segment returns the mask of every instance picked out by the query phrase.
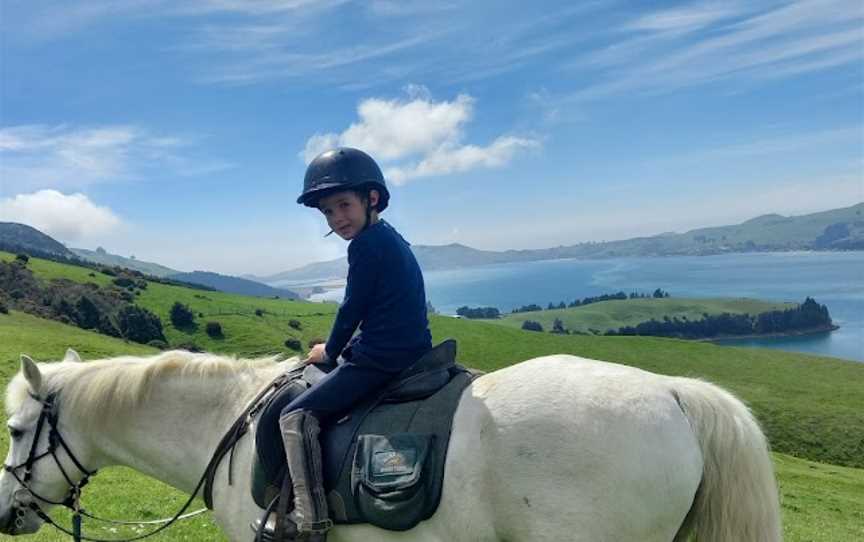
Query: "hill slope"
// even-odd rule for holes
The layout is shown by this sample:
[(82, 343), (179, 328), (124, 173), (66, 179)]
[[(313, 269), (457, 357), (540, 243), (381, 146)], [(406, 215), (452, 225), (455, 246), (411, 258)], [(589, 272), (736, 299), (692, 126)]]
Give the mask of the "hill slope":
[(113, 267), (116, 266), (135, 270), (150, 275), (163, 278), (181, 272), (156, 263), (139, 260), (133, 257), (129, 258), (109, 253), (100, 247), (94, 251), (78, 248), (69, 249), (82, 259), (92, 262)]
[[(479, 250), (459, 244), (439, 246), (412, 245), (412, 249), (424, 271), (458, 268), (499, 263), (533, 261), (569, 258), (596, 259), (606, 258), (685, 255), (710, 255), (728, 253), (803, 250), (864, 250), (864, 202), (850, 207), (799, 216), (764, 215), (736, 225), (696, 229), (682, 234), (666, 233), (654, 236), (607, 242), (594, 242), (543, 249), (492, 251)], [(341, 258), (313, 264), (257, 279), (270, 284), (285, 284), (295, 281), (307, 281), (345, 277), (348, 263)]]
[(75, 258), (75, 254), (69, 250), (63, 245), (49, 236), (30, 226), (22, 224), (9, 222), (0, 222), (0, 249), (12, 252), (26, 252), (32, 255), (51, 255), (66, 258)]
[(291, 290), (276, 288), (255, 281), (237, 277), (202, 271), (196, 271), (189, 273), (176, 273), (167, 277), (175, 280), (208, 286), (223, 292), (260, 297), (279, 297), (289, 299), (300, 299), (299, 295)]

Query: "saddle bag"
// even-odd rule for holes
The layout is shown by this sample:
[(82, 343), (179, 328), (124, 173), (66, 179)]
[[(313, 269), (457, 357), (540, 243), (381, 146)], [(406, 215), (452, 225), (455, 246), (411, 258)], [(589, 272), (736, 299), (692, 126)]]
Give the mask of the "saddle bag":
[(355, 505), (369, 523), (388, 530), (406, 530), (415, 526), (424, 516), (428, 509), (429, 502), (433, 497), (429, 482), (430, 476), (427, 466), (434, 450), (435, 439), (433, 434), (398, 433), (388, 435), (362, 434), (358, 438), (351, 474), (351, 487)]

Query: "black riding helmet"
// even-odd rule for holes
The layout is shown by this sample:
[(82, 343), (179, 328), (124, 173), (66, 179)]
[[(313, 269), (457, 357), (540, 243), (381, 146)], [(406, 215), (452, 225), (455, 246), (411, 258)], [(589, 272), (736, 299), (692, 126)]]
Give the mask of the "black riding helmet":
[(319, 154), (308, 166), (305, 174), (303, 192), (297, 199), (297, 203), (316, 208), (320, 198), (332, 193), (348, 189), (376, 189), (379, 193), (379, 199), (376, 209), (379, 213), (387, 208), (389, 197), (389, 193), (381, 170), (374, 160), (367, 154), (357, 149), (346, 147), (341, 147)]

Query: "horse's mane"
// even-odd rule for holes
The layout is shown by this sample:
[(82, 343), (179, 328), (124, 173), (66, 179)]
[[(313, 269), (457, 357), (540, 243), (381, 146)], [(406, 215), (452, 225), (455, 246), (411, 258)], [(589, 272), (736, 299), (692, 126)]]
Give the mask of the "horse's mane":
[[(65, 360), (57, 363), (39, 363), (42, 376), (42, 396), (59, 392), (64, 411), (71, 411), (83, 420), (94, 420), (108, 412), (114, 413), (127, 412), (144, 400), (155, 386), (169, 378), (190, 378), (214, 380), (213, 394), (236, 397), (236, 393), (245, 391), (254, 386), (263, 385), (269, 374), (268, 368), (275, 370), (279, 356), (249, 359), (207, 353), (203, 354), (177, 350), (162, 353), (148, 357), (126, 356), (83, 362)], [(17, 410), (28, 396), (28, 385), (20, 371), (8, 385), (6, 397), (6, 412), (10, 415)]]

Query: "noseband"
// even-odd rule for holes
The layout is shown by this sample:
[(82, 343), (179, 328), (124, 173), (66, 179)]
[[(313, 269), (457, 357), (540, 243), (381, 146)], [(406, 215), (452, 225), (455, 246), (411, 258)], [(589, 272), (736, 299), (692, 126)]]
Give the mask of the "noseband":
[[(3, 469), (12, 475), (25, 491), (40, 501), (48, 504), (63, 506), (75, 511), (79, 509), (78, 503), (82, 489), (89, 481), (90, 476), (95, 475), (96, 471), (91, 471), (84, 467), (74, 454), (58, 430), (58, 414), (55, 401), (57, 394), (50, 394), (44, 399), (30, 392), (31, 397), (43, 406), (38, 420), (34, 437), (26, 461), (16, 466), (4, 464)], [(30, 485), (34, 464), (48, 456), (52, 457), (57, 466), (70, 486), (69, 495), (62, 501), (55, 501), (38, 494)], [(83, 478), (77, 483), (72, 480), (57, 455), (57, 451), (61, 446), (79, 471), (84, 474)], [(48, 426), (48, 449), (37, 456), (37, 447), (46, 422)], [(16, 499), (13, 503), (13, 509), (16, 516), (16, 525), (19, 529), (23, 524), (23, 518), (24, 510)], [(29, 508), (33, 510), (41, 517), (46, 514), (39, 508), (38, 503), (34, 501), (29, 504)], [(18, 474), (23, 468), (23, 476)]]

